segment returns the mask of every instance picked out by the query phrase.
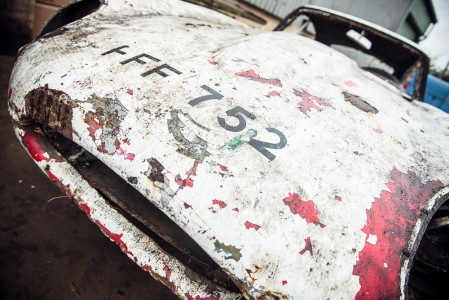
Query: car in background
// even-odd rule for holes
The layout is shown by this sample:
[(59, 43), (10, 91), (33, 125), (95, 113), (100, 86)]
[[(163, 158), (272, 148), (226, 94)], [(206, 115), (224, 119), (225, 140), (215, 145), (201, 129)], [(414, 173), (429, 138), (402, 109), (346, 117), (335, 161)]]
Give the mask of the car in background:
[[(415, 99), (422, 101), (429, 67), (429, 59), (425, 53), (421, 51), (415, 43), (393, 32), (371, 22), (346, 14), (319, 7), (310, 6), (293, 11), (273, 30), (278, 31), (290, 31), (307, 36), (341, 52), (356, 62), (358, 66), (389, 83), (403, 92), (402, 83), (413, 74), (417, 78), (417, 82), (410, 91), (410, 95)], [(403, 95), (408, 98), (406, 94)]]
[[(284, 20), (273, 33), (252, 28), (214, 11), (180, 1), (107, 0), (81, 0), (65, 7), (49, 21), (37, 39), (20, 50), (10, 81), (8, 104), (17, 137), (41, 170), (83, 210), (89, 219), (135, 263), (183, 299), (285, 299), (441, 297), (444, 293), (448, 275), (449, 150), (448, 115), (422, 102), (429, 59), (409, 43), (365, 22), (328, 10), (312, 7), (299, 8)], [(351, 48), (381, 58), (391, 69), (370, 65), (378, 74), (362, 69), (351, 59), (334, 49), (333, 44)], [(401, 80), (411, 68), (418, 70), (413, 98), (404, 99), (403, 92), (377, 75)], [(287, 32), (280, 32), (300, 15), (305, 15), (315, 25), (315, 40)], [(332, 23), (325, 31), (321, 25)]]
[[(424, 97), (424, 102), (428, 103), (448, 113), (449, 113), (449, 83), (433, 75), (429, 74), (427, 80), (425, 92)], [(414, 76), (412, 76), (411, 80), (407, 81), (405, 85), (405, 89), (407, 93), (412, 93), (415, 85), (416, 80)]]

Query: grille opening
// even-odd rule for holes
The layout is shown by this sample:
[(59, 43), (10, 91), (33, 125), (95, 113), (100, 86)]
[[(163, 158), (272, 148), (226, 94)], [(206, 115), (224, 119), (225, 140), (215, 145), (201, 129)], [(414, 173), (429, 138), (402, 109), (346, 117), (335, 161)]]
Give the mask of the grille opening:
[(419, 246), (415, 258), (413, 266), (410, 272), (408, 290), (408, 297), (410, 300), (433, 299), (447, 299), (448, 292), (449, 272), (449, 201), (446, 200), (435, 213), (426, 229)]
[(96, 11), (102, 5), (102, 1), (98, 0), (82, 0), (71, 4), (59, 10), (46, 24), (38, 36), (39, 37), (46, 34), (51, 32), (61, 27), (84, 17)]
[(82, 147), (56, 132), (50, 128), (46, 128), (44, 132), (51, 143), (72, 165), (101, 195), (129, 221), (152, 239), (165, 251), (176, 258), (182, 263), (193, 271), (207, 278), (216, 284), (232, 292), (240, 292), (240, 290), (231, 279), (207, 254), (199, 245), (176, 224), (153, 204), (135, 189), (125, 180), (119, 176), (102, 162)]

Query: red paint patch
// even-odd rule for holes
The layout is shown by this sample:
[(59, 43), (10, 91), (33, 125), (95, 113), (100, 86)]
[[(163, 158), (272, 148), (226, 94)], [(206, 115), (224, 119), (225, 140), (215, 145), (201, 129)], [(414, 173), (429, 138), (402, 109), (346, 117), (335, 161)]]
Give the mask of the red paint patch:
[(48, 154), (46, 150), (42, 145), (43, 137), (42, 135), (36, 132), (30, 131), (31, 132), (26, 132), (22, 137), (22, 141), (27, 150), (33, 159), (38, 162), (45, 161), (50, 161), (51, 159)]
[(108, 238), (109, 236), (109, 239), (117, 244), (123, 252), (133, 256), (133, 252), (129, 251), (126, 245), (121, 239), (123, 236), (123, 234), (117, 234), (113, 233), (102, 224), (99, 221), (95, 221), (95, 223)]
[(97, 130), (101, 129), (103, 126), (103, 122), (95, 120), (94, 118), (89, 115), (86, 115), (84, 119), (84, 121), (88, 126), (89, 135), (94, 142), (96, 139), (95, 135)]
[(164, 265), (163, 269), (165, 272), (165, 276), (167, 280), (171, 280), (170, 279), (172, 273), (172, 270), (166, 265)]
[(152, 272), (153, 271), (152, 266), (146, 265), (145, 264), (142, 268), (146, 271)]
[(260, 226), (256, 224), (252, 223), (248, 221), (247, 220), (244, 224), (247, 229), (251, 229), (252, 228), (256, 230), (256, 231), (260, 229)]
[(234, 208), (231, 210), (238, 212), (239, 212), (239, 209), (238, 208)]
[(119, 147), (118, 149), (117, 147), (117, 153), (122, 156), (124, 156), (125, 161), (126, 160), (130, 160), (130, 161), (134, 160), (135, 156), (135, 154), (133, 153), (127, 153), (126, 151)]
[(191, 205), (185, 202), (184, 203), (184, 208), (186, 208), (187, 209), (193, 207)]
[[(367, 217), (366, 225), (362, 230), (367, 236), (372, 235), (377, 236), (377, 242), (373, 245), (367, 241), (359, 255), (359, 259), (353, 269), (353, 274), (358, 275), (361, 287), (355, 298), (368, 297), (374, 299), (385, 299), (400, 298), (400, 278), (401, 258), (407, 249), (407, 244), (420, 213), (420, 209), (427, 203), (428, 198), (444, 186), (439, 180), (431, 181), (424, 183), (412, 172), (404, 173), (395, 168), (390, 173), (391, 181), (385, 184), (389, 190), (382, 190), (379, 198), (375, 198), (371, 208), (366, 211)], [(384, 264), (388, 265), (387, 269)]]
[(305, 254), (305, 252), (309, 251), (309, 252), (312, 257), (313, 253), (312, 246), (310, 237), (308, 237), (304, 240), (305, 242), (305, 247), (300, 251), (299, 252), (300, 256), (301, 255)]
[(213, 61), (209, 61), (208, 60), (209, 64), (214, 65), (219, 64), (217, 62)]
[(49, 178), (53, 181), (56, 182), (60, 182), (60, 179), (56, 176), (49, 170), (46, 170), (46, 173)]
[(65, 186), (66, 191), (65, 189), (65, 191), (68, 198), (68, 199), (72, 199), (73, 197), (73, 195), (70, 189), (70, 184), (66, 185)]
[(214, 199), (212, 202), (212, 204), (214, 204), (218, 205), (222, 208), (224, 208), (228, 205), (226, 203), (221, 200)]
[(381, 134), (384, 132), (379, 128), (375, 128), (377, 129), (373, 129), (376, 133)]
[(12, 89), (10, 88), (8, 88), (8, 101), (12, 96)]
[(87, 205), (89, 204), (82, 203), (80, 205), (79, 203), (79, 207), (89, 216), (90, 219), (91, 215), (91, 211), (89, 206)]
[(222, 171), (227, 172), (229, 171), (227, 167), (218, 163), (217, 162), (217, 166), (219, 166)]
[(193, 165), (192, 168), (185, 174), (187, 175), (186, 179), (182, 179), (180, 175), (179, 174), (175, 176), (175, 180), (180, 186), (180, 188), (189, 187), (193, 187), (193, 181), (191, 178), (191, 176), (195, 176), (196, 175), (196, 171), (199, 164), (203, 162), (199, 160), (195, 160)]
[(253, 70), (249, 70), (247, 71), (239, 72), (235, 73), (235, 77), (236, 76), (247, 78), (254, 81), (266, 84), (270, 84), (275, 86), (282, 87), (282, 84), (280, 80), (276, 78), (263, 78)]
[(133, 95), (133, 90), (131, 89), (127, 89), (127, 93), (130, 95)]
[(135, 154), (133, 153), (127, 153), (125, 156), (125, 160), (132, 160), (130, 161), (134, 160), (135, 156)]
[(288, 206), (293, 214), (298, 214), (302, 218), (306, 220), (307, 224), (312, 223), (320, 225), (322, 228), (324, 225), (320, 223), (320, 220), (318, 216), (318, 211), (315, 207), (314, 203), (311, 199), (306, 201), (302, 200), (301, 196), (295, 193), (289, 193), (288, 197), (284, 198), (283, 202)]
[(177, 179), (175, 178), (176, 183), (182, 188), (187, 187), (193, 187), (193, 180), (189, 178), (183, 179), (181, 179), (180, 177)]
[(280, 93), (277, 91), (270, 91), (266, 96), (266, 97), (270, 97), (268, 98), (276, 96), (280, 96)]
[(282, 283), (282, 285), (286, 285), (288, 283), (287, 280), (283, 280)]
[(335, 196), (335, 200), (340, 201), (338, 202), (342, 202), (342, 198), (339, 196)]
[(308, 113), (309, 111), (310, 113), (312, 109), (314, 109), (319, 112), (321, 112), (323, 108), (321, 108), (315, 104), (315, 102), (320, 105), (322, 106), (326, 106), (334, 108), (329, 102), (321, 98), (312, 95), (306, 92), (298, 91), (295, 90), (294, 93), (297, 96), (301, 97), (302, 101), (298, 103), (298, 107), (297, 108), (304, 114), (308, 117), (310, 117)]
[(356, 87), (358, 86), (354, 83), (354, 82), (350, 80), (346, 80), (345, 82), (344, 80), (344, 85), (346, 85), (346, 86), (351, 88)]

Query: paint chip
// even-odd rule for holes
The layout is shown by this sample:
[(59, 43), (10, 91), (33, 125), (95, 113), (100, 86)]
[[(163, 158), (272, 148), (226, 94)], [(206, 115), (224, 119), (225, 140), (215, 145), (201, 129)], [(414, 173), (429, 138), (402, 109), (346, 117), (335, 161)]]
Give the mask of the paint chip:
[(305, 220), (307, 224), (312, 223), (325, 227), (325, 225), (321, 224), (318, 215), (318, 211), (315, 206), (314, 202), (311, 200), (306, 201), (302, 200), (301, 196), (295, 193), (290, 193), (287, 197), (283, 199), (284, 204), (288, 206), (291, 212), (298, 215)]
[(366, 241), (371, 244), (374, 245), (377, 243), (377, 236), (375, 235), (370, 234), (367, 239)]
[(309, 251), (310, 255), (313, 255), (313, 251), (310, 237), (306, 237), (308, 238), (304, 239), (305, 244), (304, 248), (300, 251), (299, 252), (300, 256), (301, 255), (305, 254), (305, 252)]
[(280, 93), (277, 91), (271, 91), (265, 96), (269, 98), (271, 97), (280, 96)]
[(264, 78), (262, 77), (253, 70), (247, 70), (249, 71), (244, 71), (235, 73), (235, 77), (236, 76), (247, 78), (254, 81), (266, 84), (274, 85), (275, 86), (282, 87), (282, 84), (280, 80), (276, 78)]
[(221, 207), (221, 208), (225, 208), (227, 205), (224, 201), (216, 199), (215, 198), (212, 202), (212, 204), (215, 204)]
[(344, 80), (344, 85), (346, 85), (346, 86), (351, 88), (356, 87), (358, 86), (351, 80), (346, 80), (345, 82)]
[(381, 134), (383, 133), (382, 129), (378, 127), (378, 128), (373, 129), (376, 133)]
[(345, 91), (343, 93), (345, 102), (348, 102), (357, 108), (365, 112), (377, 114), (378, 110), (367, 102), (363, 100), (360, 96), (355, 95)]
[(248, 221), (247, 220), (244, 224), (247, 229), (251, 229), (252, 228), (256, 230), (256, 231), (260, 229), (260, 226), (256, 224), (252, 223)]

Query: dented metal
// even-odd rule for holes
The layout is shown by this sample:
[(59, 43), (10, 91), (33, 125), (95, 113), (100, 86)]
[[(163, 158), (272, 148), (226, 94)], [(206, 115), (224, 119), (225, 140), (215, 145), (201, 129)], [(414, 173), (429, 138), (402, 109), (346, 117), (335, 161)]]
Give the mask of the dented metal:
[[(11, 77), (10, 112), (16, 125), (16, 134), (39, 167), (68, 194), (100, 229), (140, 266), (182, 298), (292, 298), (404, 298), (411, 264), (424, 231), (433, 214), (449, 196), (449, 115), (422, 103), (404, 101), (400, 93), (358, 68), (355, 63), (336, 51), (304, 37), (280, 32), (264, 33), (244, 26), (217, 13), (182, 2), (168, 1), (110, 0), (95, 13), (68, 25), (57, 35), (44, 35), (22, 50)], [(145, 234), (106, 201), (97, 191), (48, 141), (42, 130), (29, 123), (52, 128), (89, 152), (126, 181), (188, 234), (227, 274), (241, 291), (241, 295), (227, 290), (196, 273), (163, 251)]]

